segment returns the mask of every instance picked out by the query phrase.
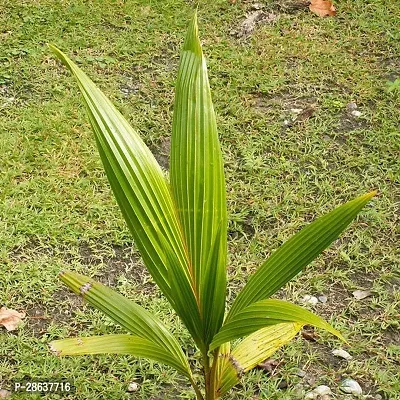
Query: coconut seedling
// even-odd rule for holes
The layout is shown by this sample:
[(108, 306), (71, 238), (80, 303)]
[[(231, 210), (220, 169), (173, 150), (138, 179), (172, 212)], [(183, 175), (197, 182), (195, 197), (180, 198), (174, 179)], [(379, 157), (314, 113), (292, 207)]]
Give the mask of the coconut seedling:
[[(178, 341), (156, 317), (139, 305), (111, 289), (85, 276), (67, 270), (60, 274), (61, 280), (75, 292), (126, 330), (128, 334), (119, 334), (58, 340), (51, 343), (51, 348), (60, 355), (75, 355), (109, 353), (146, 357), (174, 368), (191, 382), (198, 400), (213, 400), (221, 397), (240, 381), (242, 375), (270, 356), (290, 340), (307, 324), (326, 330), (342, 339), (340, 333), (320, 317), (301, 307), (282, 300), (270, 298), (335, 240), (373, 196), (374, 192), (359, 197), (342, 205), (311, 223), (275, 250), (249, 279), (226, 312), (227, 260), (227, 215), (223, 164), (205, 61), (198, 35), (196, 15), (190, 24), (182, 51), (176, 87), (171, 143), (171, 166), (168, 180), (152, 154), (139, 135), (91, 80), (64, 54), (54, 46), (49, 47), (77, 80), (95, 137), (102, 162), (113, 192), (147, 268), (156, 283), (190, 333), (202, 357), (204, 380), (198, 379)], [(230, 344), (238, 339), (244, 339), (234, 346)]]

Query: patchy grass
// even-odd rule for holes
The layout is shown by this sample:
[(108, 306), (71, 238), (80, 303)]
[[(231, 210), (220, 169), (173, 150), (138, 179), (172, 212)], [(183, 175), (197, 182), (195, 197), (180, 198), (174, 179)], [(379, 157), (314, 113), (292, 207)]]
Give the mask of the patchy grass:
[[(205, 0), (199, 7), (200, 23), (224, 155), (228, 189), (230, 297), (234, 297), (249, 275), (280, 244), (308, 222), (346, 200), (376, 188), (379, 194), (337, 242), (278, 295), (299, 303), (304, 294), (327, 295), (328, 301), (313, 307), (346, 335), (353, 359), (347, 363), (330, 355), (331, 349), (344, 346), (334, 338), (323, 333), (316, 343), (297, 338), (275, 357), (283, 361), (271, 380), (261, 369), (248, 374), (230, 399), (302, 399), (304, 392), (319, 384), (329, 384), (338, 399), (342, 398), (337, 386), (342, 377), (351, 377), (361, 384), (365, 393), (400, 400), (400, 316), (399, 192), (400, 178), (399, 91), (394, 83), (400, 74), (398, 8), (395, 2), (350, 0), (337, 1), (338, 16), (322, 20), (308, 12), (306, 8), (293, 0), (261, 2), (263, 11), (275, 15), (244, 38), (235, 34), (252, 8), (252, 1)], [(181, 43), (191, 14), (190, 2), (171, 0), (157, 2), (133, 1), (7, 1), (0, 14), (0, 172), (0, 304), (28, 313), (23, 326), (15, 333), (0, 332), (0, 387), (10, 388), (12, 380), (30, 377), (73, 378), (79, 392), (63, 399), (143, 399), (194, 398), (185, 380), (163, 365), (128, 357), (102, 356), (59, 359), (50, 354), (47, 345), (50, 340), (67, 336), (100, 334), (120, 329), (60, 285), (56, 276), (61, 269), (72, 269), (96, 277), (155, 312), (177, 334), (195, 365), (196, 354), (188, 335), (146, 273), (107, 184), (77, 90), (71, 77), (52, 59), (45, 43), (53, 42), (76, 60), (111, 98), (143, 136), (164, 168), (168, 168), (169, 135), (171, 130), (174, 82)], [(372, 296), (358, 302), (350, 294), (356, 289), (372, 290)], [(138, 392), (130, 394), (125, 389), (134, 378), (140, 384)], [(351, 114), (351, 102), (358, 104), (359, 118)], [(302, 379), (295, 374), (300, 367), (307, 373)]]

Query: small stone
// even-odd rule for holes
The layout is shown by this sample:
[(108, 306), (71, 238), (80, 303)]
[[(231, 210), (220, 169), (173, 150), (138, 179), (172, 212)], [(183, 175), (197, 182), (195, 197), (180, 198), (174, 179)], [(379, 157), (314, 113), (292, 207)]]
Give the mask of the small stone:
[(278, 388), (281, 389), (286, 389), (288, 386), (288, 384), (286, 380), (284, 379), (280, 381), (278, 385)]
[(307, 387), (311, 387), (315, 386), (316, 381), (317, 379), (314, 375), (308, 374), (304, 377), (305, 384), (309, 386)]
[(131, 382), (128, 386), (127, 391), (130, 392), (136, 392), (138, 390), (139, 386), (136, 382)]
[(305, 295), (302, 300), (303, 303), (312, 305), (316, 305), (318, 303), (318, 299), (314, 296), (309, 295)]
[(332, 354), (335, 356), (342, 358), (346, 360), (351, 360), (353, 358), (347, 351), (340, 349), (336, 349), (332, 351)]
[(322, 295), (318, 297), (318, 300), (322, 303), (326, 303), (328, 299), (327, 300), (327, 296), (323, 295)]
[(351, 112), (352, 111), (356, 110), (358, 108), (356, 103), (355, 102), (352, 102), (348, 103), (346, 107), (347, 111)]
[(306, 400), (318, 399), (319, 400), (329, 400), (332, 393), (331, 389), (328, 386), (324, 385), (319, 385), (310, 392), (307, 393), (304, 398)]
[(0, 389), (0, 399), (7, 399), (11, 397), (11, 392), (7, 390), (3, 389)]
[(382, 400), (383, 399), (381, 395), (380, 394), (376, 394), (375, 396), (375, 400)]
[(351, 112), (351, 115), (358, 118), (359, 117), (363, 114), (359, 111), (357, 110), (355, 110)]
[(341, 383), (340, 386), (340, 390), (345, 393), (350, 394), (357, 395), (361, 395), (362, 393), (362, 389), (359, 384), (354, 380), (349, 378), (345, 378)]
[(302, 108), (293, 108), (289, 110), (291, 111), (291, 112), (295, 114), (299, 114), (304, 111), (303, 110)]
[(368, 291), (361, 290), (357, 290), (353, 292), (352, 293), (354, 298), (356, 298), (358, 300), (362, 300), (372, 295), (372, 292), (367, 290)]
[(259, 3), (255, 3), (251, 5), (250, 9), (253, 10), (259, 10), (263, 8), (264, 8), (263, 4)]
[(310, 392), (309, 392), (304, 396), (304, 400), (312, 400), (317, 398), (317, 394), (312, 391)]
[(301, 378), (305, 377), (306, 376), (306, 372), (302, 370), (298, 370), (296, 373), (297, 376)]
[(319, 396), (329, 395), (333, 393), (332, 392), (330, 388), (328, 386), (324, 385), (319, 385), (321, 386), (318, 386), (312, 391)]

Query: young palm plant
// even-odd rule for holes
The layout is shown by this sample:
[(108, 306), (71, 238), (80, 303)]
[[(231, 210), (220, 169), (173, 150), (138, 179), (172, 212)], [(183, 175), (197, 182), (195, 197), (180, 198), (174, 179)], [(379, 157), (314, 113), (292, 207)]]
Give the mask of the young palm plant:
[[(51, 342), (51, 348), (59, 355), (75, 355), (109, 353), (146, 357), (173, 367), (190, 380), (198, 399), (214, 400), (226, 394), (240, 379), (242, 375), (292, 339), (306, 323), (326, 330), (343, 339), (339, 332), (318, 316), (296, 305), (270, 297), (298, 273), (336, 239), (376, 192), (366, 194), (343, 205), (316, 220), (296, 234), (273, 253), (250, 278), (231, 306), (229, 312), (225, 313), (226, 301), (227, 217), (223, 165), (206, 67), (198, 35), (196, 15), (190, 24), (182, 51), (177, 83), (172, 133), (170, 181), (167, 180), (157, 162), (138, 134), (97, 87), (70, 59), (54, 46), (49, 47), (77, 79), (95, 136), (99, 152), (112, 189), (146, 266), (155, 281), (192, 336), (202, 356), (205, 388), (201, 388), (178, 341), (157, 318), (140, 306), (105, 286), (77, 273), (64, 271), (60, 275), (62, 281), (83, 298), (129, 332), (124, 334), (64, 339)], [(245, 338), (231, 349), (230, 342)]]

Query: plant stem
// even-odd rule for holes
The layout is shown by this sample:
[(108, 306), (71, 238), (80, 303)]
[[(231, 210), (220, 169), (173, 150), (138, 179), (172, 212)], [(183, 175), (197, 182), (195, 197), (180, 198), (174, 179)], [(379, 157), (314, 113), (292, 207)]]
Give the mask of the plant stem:
[(190, 379), (191, 384), (194, 389), (196, 394), (197, 400), (204, 400), (204, 398), (198, 386), (192, 377), (188, 378)]
[(210, 360), (207, 354), (203, 354), (203, 364), (204, 368), (205, 388), (205, 398), (206, 400), (210, 400), (209, 394), (210, 390)]
[(205, 386), (206, 394), (205, 400), (217, 400), (216, 393), (216, 373), (217, 369), (218, 361), (219, 348), (213, 351), (213, 362), (211, 368), (209, 364), (211, 359), (207, 356), (204, 357), (204, 366), (205, 382)]
[(217, 386), (216, 378), (217, 368), (219, 359), (218, 358), (219, 352), (219, 348), (218, 348), (213, 351), (213, 362), (210, 373), (210, 390), (212, 395), (211, 399), (213, 400), (218, 398), (217, 397), (216, 393), (217, 389), (216, 384)]

